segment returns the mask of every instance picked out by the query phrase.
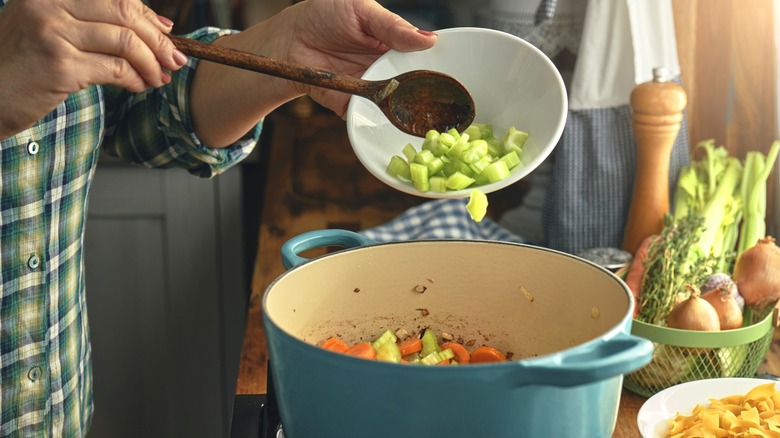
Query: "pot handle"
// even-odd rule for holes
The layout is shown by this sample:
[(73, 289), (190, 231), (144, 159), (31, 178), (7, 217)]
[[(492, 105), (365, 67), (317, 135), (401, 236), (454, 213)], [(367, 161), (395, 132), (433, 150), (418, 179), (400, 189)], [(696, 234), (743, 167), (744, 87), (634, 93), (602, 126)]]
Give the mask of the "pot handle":
[(621, 332), (614, 337), (589, 348), (584, 348), (578, 351), (572, 351), (552, 356), (547, 360), (537, 361), (517, 362), (526, 366), (518, 376), (520, 385), (540, 384), (563, 387), (592, 383), (634, 371), (649, 363), (652, 358), (653, 348), (653, 343), (647, 339)]
[(314, 248), (330, 246), (337, 246), (349, 248), (372, 245), (378, 243), (367, 237), (353, 231), (338, 229), (326, 229), (306, 232), (292, 238), (287, 241), (282, 245), (281, 250), (282, 262), (285, 269), (289, 269), (310, 260), (298, 255), (303, 252)]

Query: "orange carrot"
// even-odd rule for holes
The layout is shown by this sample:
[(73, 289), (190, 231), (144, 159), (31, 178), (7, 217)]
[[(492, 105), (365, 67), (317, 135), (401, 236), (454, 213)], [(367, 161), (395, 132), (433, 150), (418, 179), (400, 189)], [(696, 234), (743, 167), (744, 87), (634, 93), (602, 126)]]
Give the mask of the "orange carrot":
[(454, 360), (461, 364), (466, 364), (470, 362), (470, 354), (466, 348), (462, 344), (452, 341), (448, 341), (450, 342), (445, 342), (440, 346), (442, 350), (449, 348), (453, 351), (454, 355)]
[(450, 365), (451, 362), (450, 359), (444, 359), (436, 364), (437, 366), (440, 365)]
[(406, 355), (421, 351), (422, 347), (422, 342), (420, 338), (413, 336), (399, 342), (398, 346), (402, 356), (406, 356)]
[(345, 352), (345, 354), (354, 356), (366, 359), (376, 359), (376, 353), (371, 343), (367, 342), (361, 342), (363, 343), (358, 343), (350, 347)]
[(487, 346), (483, 346), (478, 348), (471, 352), (470, 361), (472, 363), (503, 362), (507, 360), (505, 355), (498, 350), (494, 348)]
[(341, 353), (345, 352), (349, 349), (349, 345), (342, 340), (336, 337), (330, 337), (324, 341), (321, 345), (322, 348), (333, 351)]
[(649, 247), (652, 242), (657, 236), (654, 234), (644, 238), (634, 255), (626, 275), (625, 282), (630, 289), (635, 299), (634, 317), (636, 317), (640, 311), (639, 300), (641, 293), (642, 280), (646, 269), (645, 266), (645, 260), (647, 259)]

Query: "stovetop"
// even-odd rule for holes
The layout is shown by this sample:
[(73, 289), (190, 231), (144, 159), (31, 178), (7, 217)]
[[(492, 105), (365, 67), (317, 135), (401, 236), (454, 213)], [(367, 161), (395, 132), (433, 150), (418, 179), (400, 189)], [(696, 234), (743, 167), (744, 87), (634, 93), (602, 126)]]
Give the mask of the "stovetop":
[(283, 438), (283, 433), (277, 410), (273, 401), (269, 402), (269, 396), (266, 394), (259, 394), (255, 395), (236, 395), (234, 403), (231, 432), (231, 438)]

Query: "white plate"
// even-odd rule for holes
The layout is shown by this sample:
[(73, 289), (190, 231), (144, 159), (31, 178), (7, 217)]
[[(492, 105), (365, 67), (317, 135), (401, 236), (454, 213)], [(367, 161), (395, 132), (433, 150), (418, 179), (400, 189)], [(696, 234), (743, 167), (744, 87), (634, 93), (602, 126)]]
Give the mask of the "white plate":
[[(498, 138), (511, 126), (530, 133), (521, 156), (523, 165), (513, 168), (508, 179), (477, 187), (484, 192), (488, 193), (515, 183), (541, 164), (554, 149), (562, 133), (567, 116), (568, 102), (564, 83), (555, 65), (537, 48), (516, 36), (496, 30), (480, 28), (454, 28), (437, 31), (439, 40), (432, 48), (423, 51), (404, 53), (391, 50), (378, 59), (364, 74), (362, 78), (374, 80), (385, 79), (410, 70), (429, 69), (451, 75), (465, 86), (474, 99), (476, 113), (474, 122), (491, 124)], [(464, 198), (469, 196), (471, 188), (443, 193), (418, 191), (409, 183), (402, 182), (385, 171), (392, 155), (402, 155), (402, 148), (410, 142), (419, 150), (423, 139), (406, 134), (393, 126), (376, 106), (365, 98), (352, 96), (346, 115), (347, 130), (350, 142), (361, 163), (375, 176), (388, 185), (406, 193), (429, 198)]]
[(719, 399), (728, 396), (745, 394), (756, 386), (768, 383), (780, 383), (773, 380), (754, 378), (715, 378), (688, 382), (673, 386), (657, 393), (647, 400), (640, 409), (637, 416), (638, 428), (643, 438), (662, 438), (668, 429), (668, 422), (679, 413), (690, 414), (695, 407), (700, 404), (708, 404), (711, 398)]

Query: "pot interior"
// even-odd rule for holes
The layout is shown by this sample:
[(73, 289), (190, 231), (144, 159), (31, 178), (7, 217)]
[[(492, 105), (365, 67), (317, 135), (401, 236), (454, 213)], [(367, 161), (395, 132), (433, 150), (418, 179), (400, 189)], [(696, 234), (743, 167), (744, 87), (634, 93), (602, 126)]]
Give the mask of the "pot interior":
[(381, 244), (340, 251), (310, 261), (290, 270), (278, 278), (268, 289), (264, 301), (264, 312), (273, 324), (301, 341), (316, 344), (331, 336), (338, 336), (348, 342), (370, 341), (386, 330), (403, 328), (411, 333), (429, 327), (438, 333), (447, 332), (463, 342), (472, 342), (472, 346), (489, 345), (510, 353), (513, 359), (524, 359), (550, 354), (582, 344), (605, 335), (627, 318), (632, 308), (630, 294), (624, 283), (607, 271), (573, 256), (542, 248), (508, 243), (469, 241), (414, 241), (409, 242)]

